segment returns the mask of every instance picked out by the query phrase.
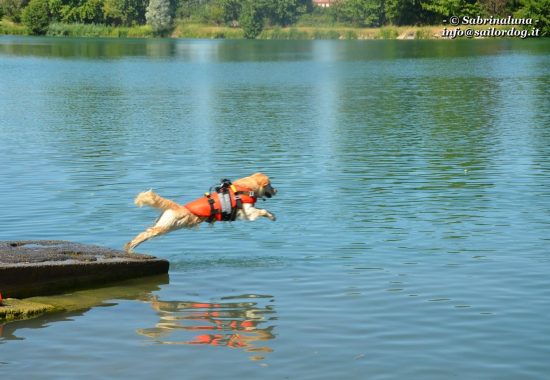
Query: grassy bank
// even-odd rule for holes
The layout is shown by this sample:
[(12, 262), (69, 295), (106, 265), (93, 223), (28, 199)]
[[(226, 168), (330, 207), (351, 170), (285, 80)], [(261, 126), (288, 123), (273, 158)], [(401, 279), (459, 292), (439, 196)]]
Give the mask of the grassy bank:
[(117, 27), (95, 24), (77, 24), (53, 23), (49, 25), (47, 33), (48, 36), (58, 36), (81, 37), (114, 37), (118, 38), (125, 37), (135, 38), (142, 37), (152, 37), (153, 33), (150, 26), (145, 25), (130, 27)]
[[(296, 26), (285, 28), (277, 27), (265, 28), (257, 39), (270, 40), (310, 40), (314, 39), (351, 40), (384, 39), (429, 39), (438, 38), (443, 26), (433, 26), (419, 27), (415, 26), (405, 27), (388, 26), (380, 28), (357, 28), (342, 26)], [(130, 27), (118, 27), (96, 24), (81, 24), (51, 23), (46, 34), (52, 36), (85, 37), (146, 38), (154, 36), (150, 26), (145, 25)], [(170, 36), (174, 38), (205, 39), (244, 39), (243, 29), (225, 26), (216, 26), (178, 22)], [(14, 23), (4, 18), (0, 23), (0, 34), (9, 35), (29, 35), (28, 29), (23, 25)]]
[[(98, 24), (58, 23), (51, 23), (48, 28), (46, 35), (51, 36), (84, 37), (114, 37), (119, 38), (123, 37), (136, 38), (140, 38), (153, 37), (152, 28), (148, 25), (143, 25), (131, 27), (116, 27)], [(17, 24), (5, 18), (0, 21), (0, 35), (30, 35), (28, 28), (22, 24)]]
[[(444, 26), (386, 26), (379, 28), (359, 28), (342, 25), (316, 25), (298, 24), (297, 26), (287, 27), (269, 27), (264, 29), (257, 38), (261, 40), (384, 40), (407, 39), (440, 39)], [(46, 36), (90, 37), (137, 38), (145, 38), (156, 37), (149, 25), (142, 25), (131, 27), (119, 27), (97, 24), (85, 24), (51, 23), (48, 28)], [(168, 37), (191, 39), (244, 39), (244, 33), (242, 29), (228, 26), (218, 26), (185, 22), (179, 20)], [(23, 25), (14, 23), (4, 18), (0, 23), (0, 34), (15, 35), (29, 35), (29, 30)], [(473, 26), (472, 29), (488, 29), (483, 26)], [(494, 29), (506, 29), (506, 26), (497, 25)]]
[[(380, 28), (359, 28), (334, 26), (328, 27), (297, 26), (285, 28), (277, 27), (264, 29), (258, 37), (258, 39), (269, 40), (289, 40), (336, 39), (355, 40), (380, 39), (431, 39), (438, 38), (443, 27), (439, 26), (415, 27), (417, 26), (405, 27), (398, 27), (388, 26)], [(181, 23), (177, 25), (172, 34), (172, 37), (181, 38), (202, 38), (211, 39), (215, 38), (228, 39), (242, 39), (244, 36), (242, 29), (220, 26), (211, 26), (196, 24)]]
[(416, 27), (399, 27), (388, 26), (380, 28), (363, 28), (341, 27), (304, 27), (282, 28), (277, 28), (265, 30), (260, 34), (259, 38), (264, 39), (286, 39), (290, 40), (299, 39), (333, 39), (356, 40), (385, 39), (425, 39), (436, 38), (442, 28), (438, 27), (428, 27), (424, 28)]
[(178, 23), (172, 32), (171, 37), (180, 38), (212, 39), (244, 39), (244, 33), (242, 29), (223, 26), (215, 26), (199, 24), (182, 23)]
[(21, 24), (17, 24), (5, 18), (4, 19), (0, 19), (0, 35), (29, 35), (29, 31), (28, 31), (27, 27)]

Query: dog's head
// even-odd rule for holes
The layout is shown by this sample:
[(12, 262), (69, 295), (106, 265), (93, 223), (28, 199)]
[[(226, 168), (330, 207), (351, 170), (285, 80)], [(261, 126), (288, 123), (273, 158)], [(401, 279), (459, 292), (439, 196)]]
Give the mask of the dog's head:
[(258, 198), (264, 197), (269, 198), (273, 196), (277, 193), (277, 189), (273, 187), (270, 180), (268, 176), (262, 173), (256, 173), (252, 175), (235, 181), (234, 184), (248, 188), (255, 192)]

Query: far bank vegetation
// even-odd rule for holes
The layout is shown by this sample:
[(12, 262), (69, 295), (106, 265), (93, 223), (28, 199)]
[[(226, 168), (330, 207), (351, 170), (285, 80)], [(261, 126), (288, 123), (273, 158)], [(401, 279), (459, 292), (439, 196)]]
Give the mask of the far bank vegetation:
[(541, 29), (541, 34), (549, 35), (550, 15), (550, 0), (323, 0), (325, 6), (319, 6), (318, 0), (0, 0), (0, 34), (24, 34), (45, 35), (135, 37), (164, 36), (195, 38), (331, 39), (393, 38), (409, 33), (414, 38), (430, 38), (449, 16), (495, 17), (529, 17), (539, 21), (535, 26)]

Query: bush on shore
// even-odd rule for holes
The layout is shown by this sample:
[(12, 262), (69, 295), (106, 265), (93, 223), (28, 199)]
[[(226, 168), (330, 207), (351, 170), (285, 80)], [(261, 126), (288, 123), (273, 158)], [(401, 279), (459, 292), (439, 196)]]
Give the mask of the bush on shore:
[(49, 36), (87, 37), (152, 37), (154, 34), (150, 26), (145, 25), (130, 27), (116, 27), (99, 24), (81, 24), (79, 23), (71, 24), (56, 22), (52, 22), (45, 33)]
[(46, 34), (50, 21), (50, 10), (48, 0), (31, 0), (28, 5), (23, 11), (22, 18), (23, 23), (26, 25), (31, 33), (37, 35), (41, 35)]

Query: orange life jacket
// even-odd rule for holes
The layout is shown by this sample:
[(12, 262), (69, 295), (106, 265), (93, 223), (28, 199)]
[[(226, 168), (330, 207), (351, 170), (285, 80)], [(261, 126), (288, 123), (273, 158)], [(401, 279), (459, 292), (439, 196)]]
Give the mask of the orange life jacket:
[[(205, 196), (197, 199), (184, 205), (189, 211), (198, 216), (209, 218), (208, 222), (221, 221), (222, 219), (222, 206), (218, 192), (213, 192), (211, 193), (205, 193)], [(247, 203), (254, 205), (257, 200), (257, 198), (252, 190), (244, 187), (234, 185), (230, 185), (227, 189), (231, 202), (231, 209), (236, 211), (237, 209), (242, 208), (242, 204)], [(234, 219), (226, 219), (228, 220), (235, 220)]]

